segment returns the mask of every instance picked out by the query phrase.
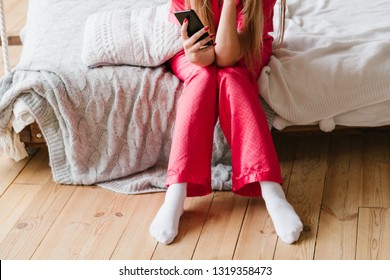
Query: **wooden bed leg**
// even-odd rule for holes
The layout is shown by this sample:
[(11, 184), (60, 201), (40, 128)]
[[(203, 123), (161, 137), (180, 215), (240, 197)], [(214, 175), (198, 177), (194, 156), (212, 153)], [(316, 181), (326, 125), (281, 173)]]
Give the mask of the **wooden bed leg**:
[(24, 128), (19, 134), (20, 140), (24, 143), (26, 147), (38, 148), (46, 146), (46, 142), (40, 129), (37, 123), (36, 124), (35, 122), (30, 125)]

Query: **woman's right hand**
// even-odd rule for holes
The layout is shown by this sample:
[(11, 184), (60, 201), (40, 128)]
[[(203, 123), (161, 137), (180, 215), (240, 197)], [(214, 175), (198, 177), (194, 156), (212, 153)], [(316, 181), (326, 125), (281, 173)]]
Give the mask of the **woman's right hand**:
[(185, 18), (181, 27), (181, 37), (183, 48), (187, 58), (190, 62), (203, 67), (207, 66), (213, 63), (215, 59), (214, 45), (207, 45), (208, 42), (214, 38), (214, 34), (211, 34), (198, 42), (196, 42), (202, 35), (208, 32), (208, 28), (207, 26), (196, 32), (193, 36), (189, 37), (187, 31), (188, 24), (188, 20)]

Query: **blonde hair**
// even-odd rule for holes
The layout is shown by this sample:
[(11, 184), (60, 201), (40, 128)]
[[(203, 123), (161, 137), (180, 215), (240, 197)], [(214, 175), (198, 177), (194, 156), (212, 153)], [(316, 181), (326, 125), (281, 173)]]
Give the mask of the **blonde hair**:
[[(242, 35), (243, 39), (242, 51), (246, 63), (249, 69), (253, 69), (254, 62), (261, 62), (261, 49), (263, 42), (264, 19), (263, 6), (263, 0), (243, 0), (244, 27)], [(204, 24), (209, 26), (212, 33), (215, 33), (215, 25), (213, 19), (213, 14), (210, 2), (209, 0), (185, 0), (185, 7), (188, 8), (192, 7), (197, 13)], [(280, 0), (280, 18), (278, 34), (278, 41), (276, 45), (278, 46), (282, 43), (284, 34), (286, 0)]]
[(196, 11), (203, 24), (209, 26), (210, 30), (210, 32), (215, 34), (216, 30), (215, 29), (215, 24), (213, 18), (213, 13), (211, 5), (209, 0), (186, 0), (184, 1), (185, 5), (186, 10), (187, 9), (191, 8)]

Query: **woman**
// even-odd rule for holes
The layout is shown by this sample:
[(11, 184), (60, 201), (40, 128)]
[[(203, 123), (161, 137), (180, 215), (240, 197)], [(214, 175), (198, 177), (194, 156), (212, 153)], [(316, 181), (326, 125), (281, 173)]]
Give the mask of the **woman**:
[[(175, 75), (184, 82), (184, 88), (178, 104), (167, 175), (167, 184), (168, 188), (164, 202), (151, 225), (150, 234), (161, 243), (169, 244), (177, 237), (180, 218), (183, 212), (183, 206), (186, 197), (211, 194), (211, 164), (214, 127), (218, 119), (232, 151), (232, 191), (239, 195), (255, 197), (262, 195), (278, 236), (285, 242), (290, 244), (298, 239), (303, 226), (298, 215), (287, 201), (281, 186), (282, 180), (278, 159), (263, 111), (259, 100), (257, 79), (261, 69), (268, 61), (272, 51), (272, 38), (269, 34), (273, 29), (272, 19), (275, 0), (172, 0), (171, 5), (170, 21), (179, 24), (172, 13), (176, 11), (193, 8), (207, 26), (189, 38), (187, 32), (188, 20), (184, 21), (181, 28), (181, 38), (184, 49), (170, 60), (170, 66)], [(198, 42), (196, 40), (208, 31), (210, 36)], [(210, 39), (215, 39), (214, 45), (205, 45)]]

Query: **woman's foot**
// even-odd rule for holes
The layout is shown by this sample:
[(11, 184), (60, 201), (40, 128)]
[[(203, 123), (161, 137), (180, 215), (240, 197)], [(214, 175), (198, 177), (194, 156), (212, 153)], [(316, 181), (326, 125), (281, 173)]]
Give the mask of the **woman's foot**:
[(154, 237), (158, 242), (165, 244), (170, 244), (178, 234), (179, 222), (184, 210), (184, 202), (186, 197), (186, 193), (187, 183), (179, 183), (170, 185), (166, 193), (165, 200), (162, 206), (158, 212), (151, 225), (149, 231), (150, 235)]
[(303, 225), (299, 217), (296, 213), (294, 209), (288, 201), (287, 201), (282, 188), (280, 184), (272, 182), (260, 182), (263, 197), (265, 201), (266, 207), (273, 223), (277, 234), (282, 241), (286, 243), (291, 244), (298, 240), (301, 232), (303, 229)]

